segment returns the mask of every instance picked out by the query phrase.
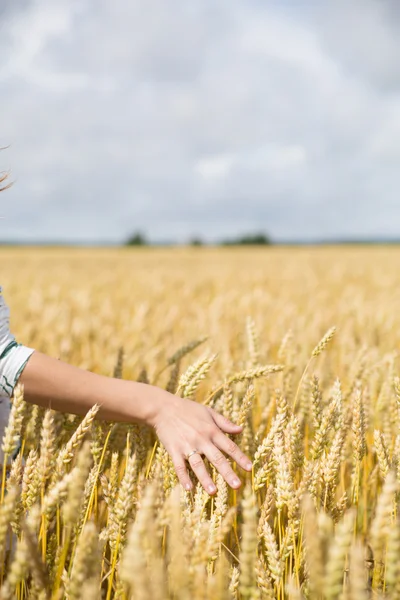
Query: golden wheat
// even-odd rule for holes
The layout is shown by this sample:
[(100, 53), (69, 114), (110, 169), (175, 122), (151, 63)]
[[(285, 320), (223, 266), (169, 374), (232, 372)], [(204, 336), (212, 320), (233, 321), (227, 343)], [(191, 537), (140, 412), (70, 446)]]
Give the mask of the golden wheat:
[(397, 274), (400, 266), (400, 251), (394, 248), (319, 249), (215, 250), (44, 250), (3, 249), (0, 255), (2, 282), (11, 310), (13, 331), (19, 341), (76, 365), (106, 375), (151, 383), (208, 405), (244, 427), (240, 436), (231, 436), (253, 460), (253, 473), (246, 473), (230, 462), (244, 483), (239, 491), (231, 489), (212, 465), (205, 459), (218, 491), (212, 499), (197, 482), (190, 493), (180, 488), (171, 459), (151, 429), (134, 424), (106, 423), (97, 419), (97, 405), (83, 418), (27, 405), (21, 384), (15, 387), (9, 424), (2, 439), (3, 462), (0, 499), (0, 597), (20, 600), (78, 598), (179, 600), (306, 599), (327, 600), (400, 597), (400, 527), (398, 519), (400, 496), (400, 366), (397, 354), (399, 323)]

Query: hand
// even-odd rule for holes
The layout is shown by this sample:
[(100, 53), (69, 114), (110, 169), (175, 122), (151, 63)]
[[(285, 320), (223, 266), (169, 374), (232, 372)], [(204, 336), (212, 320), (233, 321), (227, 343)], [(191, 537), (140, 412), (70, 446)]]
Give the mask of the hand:
[(226, 436), (223, 432), (234, 434), (241, 433), (243, 427), (233, 423), (211, 408), (190, 400), (182, 398), (170, 394), (155, 416), (152, 424), (158, 437), (171, 457), (180, 482), (185, 490), (190, 490), (193, 486), (187, 470), (186, 456), (196, 448), (199, 453), (192, 454), (188, 460), (191, 467), (205, 490), (212, 496), (216, 491), (216, 487), (207, 470), (200, 454), (205, 455), (232, 488), (239, 488), (241, 483), (222, 451), (234, 459), (238, 465), (249, 471), (253, 468), (249, 458), (245, 456), (236, 444)]

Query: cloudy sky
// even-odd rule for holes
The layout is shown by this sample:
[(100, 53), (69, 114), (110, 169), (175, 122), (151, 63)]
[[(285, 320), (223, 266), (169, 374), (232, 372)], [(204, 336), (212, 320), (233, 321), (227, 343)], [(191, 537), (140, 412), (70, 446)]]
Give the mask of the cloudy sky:
[(276, 240), (314, 239), (343, 237), (400, 237), (400, 13), (398, 0), (159, 0), (1, 0), (0, 11), (0, 146), (10, 146), (0, 154), (0, 170), (11, 169), (15, 184), (0, 200), (0, 240), (56, 240), (83, 243), (118, 243), (138, 229), (154, 241), (178, 239), (181, 243), (198, 234), (208, 241), (263, 229)]

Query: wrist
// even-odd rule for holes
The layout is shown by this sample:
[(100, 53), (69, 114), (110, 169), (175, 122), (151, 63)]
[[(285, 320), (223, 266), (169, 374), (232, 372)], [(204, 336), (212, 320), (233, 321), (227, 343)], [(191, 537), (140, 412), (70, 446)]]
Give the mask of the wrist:
[(138, 383), (134, 382), (136, 386), (141, 386), (138, 393), (140, 398), (141, 410), (141, 420), (147, 425), (154, 428), (159, 421), (161, 415), (168, 411), (169, 409), (177, 398), (177, 397), (163, 389), (149, 384)]

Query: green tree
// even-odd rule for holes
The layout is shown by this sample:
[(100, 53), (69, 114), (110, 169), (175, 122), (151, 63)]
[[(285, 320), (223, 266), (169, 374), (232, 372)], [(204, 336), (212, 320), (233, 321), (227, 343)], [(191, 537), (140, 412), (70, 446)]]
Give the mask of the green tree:
[(198, 247), (199, 246), (203, 246), (204, 244), (204, 243), (201, 238), (197, 237), (193, 237), (189, 242), (189, 245), (192, 246)]
[(136, 232), (136, 233), (129, 237), (125, 243), (125, 245), (130, 246), (139, 246), (148, 245), (148, 243), (144, 235), (140, 232)]

